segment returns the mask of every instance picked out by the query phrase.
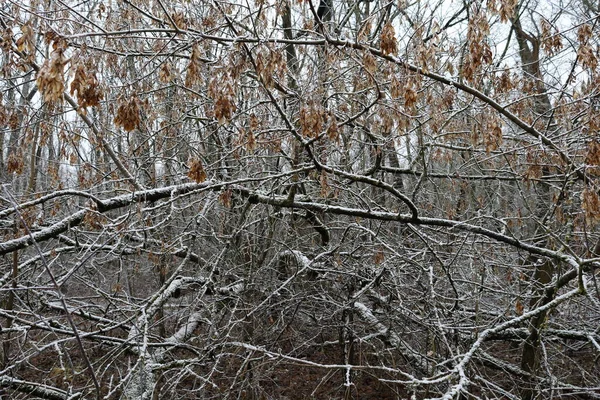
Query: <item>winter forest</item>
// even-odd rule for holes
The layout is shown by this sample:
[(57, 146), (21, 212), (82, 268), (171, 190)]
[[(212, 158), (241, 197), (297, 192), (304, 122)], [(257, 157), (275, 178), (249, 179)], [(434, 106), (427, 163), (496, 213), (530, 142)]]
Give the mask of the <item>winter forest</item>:
[(285, 399), (600, 399), (600, 2), (593, 0), (1, 0), (0, 17), (0, 399)]

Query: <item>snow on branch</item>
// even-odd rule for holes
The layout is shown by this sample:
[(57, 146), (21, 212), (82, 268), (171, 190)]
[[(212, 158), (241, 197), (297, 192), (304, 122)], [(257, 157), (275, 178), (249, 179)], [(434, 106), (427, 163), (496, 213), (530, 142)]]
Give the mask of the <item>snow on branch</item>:
[(67, 392), (58, 388), (34, 382), (31, 382), (22, 380), (8, 376), (0, 376), (0, 387), (9, 387), (14, 390), (41, 398), (52, 400), (74, 400), (82, 398), (83, 393), (70, 394)]

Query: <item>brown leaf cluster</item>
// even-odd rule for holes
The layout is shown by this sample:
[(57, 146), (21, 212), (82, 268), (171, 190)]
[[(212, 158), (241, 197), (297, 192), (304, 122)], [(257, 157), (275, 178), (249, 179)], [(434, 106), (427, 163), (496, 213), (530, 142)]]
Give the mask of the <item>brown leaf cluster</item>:
[(391, 80), (390, 87), (390, 94), (393, 99), (396, 99), (400, 97), (403, 93), (403, 89), (404, 87), (397, 75), (393, 75)]
[(197, 83), (201, 83), (202, 79), (201, 70), (202, 69), (201, 54), (200, 49), (198, 45), (193, 45), (192, 51), (189, 64), (186, 70), (185, 86), (189, 88), (193, 87)]
[(467, 37), (469, 44), (469, 52), (466, 57), (463, 69), (464, 77), (468, 80), (473, 81), (476, 72), (484, 63), (489, 64), (493, 61), (493, 56), (487, 39), (490, 29), (486, 14), (479, 10), (479, 11), (474, 12), (473, 17), (469, 20)]
[(405, 105), (408, 109), (413, 109), (416, 104), (418, 98), (417, 96), (417, 92), (411, 87), (407, 87), (404, 93)]
[[(592, 99), (592, 107), (590, 107), (588, 111), (587, 126), (587, 133), (597, 134), (600, 130), (600, 109), (596, 109), (600, 104), (600, 98)], [(594, 103), (598, 103), (595, 106)]]
[(588, 224), (592, 224), (597, 223), (600, 219), (600, 200), (598, 196), (597, 189), (592, 187), (586, 187), (583, 191), (581, 197), (582, 203), (582, 207)]
[(374, 254), (374, 260), (373, 260), (376, 265), (379, 265), (383, 263), (385, 259), (385, 257), (384, 248), (381, 246), (379, 246), (376, 250)]
[(3, 52), (7, 52), (10, 50), (12, 42), (12, 30), (9, 28), (7, 28), (2, 31), (2, 33), (0, 37), (0, 47), (2, 48)]
[(175, 29), (186, 30), (188, 29), (188, 20), (184, 15), (182, 12), (176, 12), (171, 15), (171, 18), (174, 23), (176, 24)]
[(255, 113), (251, 113), (248, 120), (248, 131), (242, 129), (240, 133), (240, 143), (243, 143), (248, 151), (253, 151), (256, 147), (256, 138), (255, 134), (259, 131), (261, 123), (259, 119)]
[(503, 137), (502, 132), (502, 123), (500, 120), (493, 118), (486, 118), (484, 129), (484, 141), (485, 149), (488, 154), (492, 151), (496, 150), (500, 146), (502, 142)]
[(418, 100), (418, 92), (417, 94), (418, 86), (418, 81), (412, 77), (407, 79), (401, 89), (401, 92), (404, 99), (404, 105), (407, 110), (414, 110), (415, 107)]
[(363, 55), (363, 65), (366, 71), (369, 72), (372, 76), (377, 70), (377, 63), (375, 58), (369, 51), (365, 51)]
[(204, 182), (206, 180), (207, 176), (202, 163), (199, 158), (192, 158), (189, 162), (189, 170), (187, 176), (192, 180), (198, 183)]
[(97, 12), (97, 16), (100, 20), (101, 19), (103, 18), (103, 13), (106, 12), (106, 6), (102, 3), (101, 2), (98, 6)]
[(227, 208), (231, 208), (232, 202), (233, 193), (231, 189), (227, 188), (221, 192), (219, 196), (219, 200), (222, 205)]
[(392, 132), (398, 113), (394, 112), (394, 108), (390, 107), (386, 104), (382, 104), (374, 107), (374, 118), (372, 126), (373, 131), (378, 133), (384, 136), (389, 136)]
[(523, 315), (524, 309), (524, 307), (520, 299), (517, 299), (515, 305), (515, 312), (517, 316), (519, 316)]
[(515, 88), (515, 84), (513, 78), (509, 69), (505, 68), (502, 72), (499, 77), (496, 78), (495, 85), (496, 91), (499, 93), (506, 93), (510, 91)]
[(223, 124), (231, 119), (233, 114), (237, 109), (235, 102), (235, 94), (234, 85), (230, 76), (226, 73), (219, 74), (215, 74), (209, 85), (208, 90), (209, 95), (213, 100), (213, 107), (214, 115), (219, 124)]
[(122, 127), (126, 131), (131, 131), (138, 127), (141, 121), (140, 114), (140, 103), (139, 99), (135, 95), (127, 101), (121, 101), (117, 110), (116, 116), (113, 122), (118, 126)]
[(24, 24), (21, 27), (22, 36), (18, 39), (17, 39), (16, 43), (18, 51), (23, 52), (27, 52), (27, 56), (28, 60), (32, 61), (34, 56), (35, 49), (34, 40), (34, 32), (29, 21)]
[(579, 44), (579, 46), (577, 54), (580, 61), (584, 68), (587, 68), (591, 70), (595, 70), (598, 65), (598, 59), (590, 44), (590, 39), (593, 33), (593, 28), (588, 24), (583, 24), (578, 28), (577, 37)]
[[(247, 63), (248, 57), (246, 52), (239, 43), (234, 46), (234, 50), (229, 54), (227, 62), (227, 69), (232, 80), (233, 81), (238, 81), (242, 73), (247, 67)], [(285, 64), (283, 66), (282, 75), (285, 71)]]
[(311, 137), (309, 138), (317, 137), (321, 132), (323, 128), (325, 117), (325, 111), (320, 103), (311, 99), (304, 105), (300, 108), (300, 123), (302, 134), (306, 137)]
[(407, 77), (400, 77), (394, 74), (391, 79), (390, 86), (390, 94), (393, 99), (404, 98), (404, 105), (407, 110), (411, 110), (415, 107), (418, 100), (418, 93), (419, 81), (413, 77), (405, 78)]
[(427, 45), (423, 44), (417, 47), (417, 59), (420, 67), (426, 72), (433, 70), (437, 67), (438, 58), (435, 51), (436, 47), (430, 44)]
[(284, 76), (286, 68), (286, 64), (281, 51), (276, 51), (270, 48), (265, 51), (260, 51), (256, 58), (256, 71), (261, 82), (268, 88), (274, 87), (275, 82), (275, 78), (281, 79)]
[(161, 66), (158, 73), (159, 81), (163, 83), (168, 83), (172, 81), (174, 76), (172, 72), (172, 68), (171, 63), (167, 62), (164, 62)]
[(50, 30), (48, 30), (44, 35), (44, 40), (47, 45), (53, 44), (54, 48), (63, 40), (59, 34), (54, 31)]
[(249, 122), (249, 126), (251, 131), (255, 132), (259, 129), (261, 124), (259, 119), (255, 113), (251, 113), (250, 115)]
[(586, 44), (589, 40), (592, 35), (593, 31), (592, 27), (588, 24), (582, 24), (578, 29), (577, 36), (578, 42), (581, 44)]
[(15, 129), (19, 128), (21, 119), (19, 117), (19, 111), (17, 110), (13, 110), (8, 118), (7, 124), (11, 129)]
[(595, 54), (591, 46), (587, 43), (579, 46), (577, 54), (579, 59), (581, 62), (584, 68), (588, 68), (590, 70), (595, 70), (598, 65), (598, 59)]
[(85, 227), (91, 230), (99, 230), (103, 228), (103, 224), (102, 223), (104, 219), (105, 219), (103, 215), (95, 211), (95, 208), (91, 210), (88, 210), (85, 214), (82, 222)]
[(84, 108), (92, 106), (99, 106), (100, 102), (103, 98), (103, 93), (101, 89), (97, 78), (95, 72), (88, 70), (83, 63), (79, 63), (76, 69), (75, 76), (70, 86), (70, 92), (72, 96), (76, 92), (77, 101), (80, 107)]
[(507, 22), (511, 20), (514, 16), (515, 11), (517, 7), (518, 0), (500, 0), (500, 5), (498, 10), (498, 14), (500, 17), (501, 22)]
[(547, 19), (543, 18), (541, 21), (541, 28), (542, 32), (541, 37), (541, 47), (547, 54), (551, 56), (556, 54), (563, 47), (561, 37), (558, 31)]
[(7, 173), (15, 173), (18, 175), (22, 174), (24, 169), (24, 161), (22, 153), (19, 149), (10, 153), (8, 157), (7, 164)]
[(452, 110), (456, 97), (456, 93), (453, 89), (449, 88), (446, 88), (443, 93), (441, 100), (441, 104), (448, 110)]
[(501, 22), (507, 22), (511, 20), (514, 16), (518, 2), (517, 0), (501, 0), (499, 5), (496, 0), (486, 0), (487, 9), (492, 13), (500, 16)]
[(585, 162), (587, 165), (594, 166), (600, 166), (600, 144), (597, 140), (593, 140), (588, 144), (586, 157), (585, 158)]
[(253, 151), (256, 147), (256, 139), (254, 134), (252, 131), (248, 131), (246, 135), (247, 136), (246, 145), (246, 149), (249, 151)]
[(65, 88), (64, 73), (64, 67), (68, 62), (64, 54), (66, 47), (66, 43), (61, 40), (59, 42), (55, 42), (53, 51), (50, 58), (45, 61), (38, 73), (36, 82), (39, 90), (45, 102), (52, 103), (63, 100), (62, 99)]
[(340, 139), (339, 132), (339, 128), (335, 114), (332, 112), (330, 112), (328, 118), (327, 134), (329, 138), (337, 143), (339, 143)]
[(362, 42), (360, 41), (365, 41), (369, 40), (369, 36), (371, 35), (372, 27), (371, 21), (372, 20), (368, 19), (363, 24), (359, 30), (357, 36), (357, 41)]
[(398, 49), (398, 44), (397, 40), (395, 36), (395, 32), (394, 28), (390, 22), (384, 25), (381, 32), (380, 43), (381, 50), (384, 55), (392, 54), (396, 54)]

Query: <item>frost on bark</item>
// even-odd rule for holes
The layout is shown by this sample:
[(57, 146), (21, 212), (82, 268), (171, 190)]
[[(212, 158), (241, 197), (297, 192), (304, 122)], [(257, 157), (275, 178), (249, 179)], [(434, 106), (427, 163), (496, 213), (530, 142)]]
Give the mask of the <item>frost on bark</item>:
[(0, 3), (0, 288), (0, 398), (198, 399), (343, 398), (507, 398), (511, 399), (598, 398), (599, 310), (598, 276), (600, 245), (600, 75), (597, 7), (590, 2), (434, 2), (255, 1), (251, 2), (170, 1), (66, 2)]

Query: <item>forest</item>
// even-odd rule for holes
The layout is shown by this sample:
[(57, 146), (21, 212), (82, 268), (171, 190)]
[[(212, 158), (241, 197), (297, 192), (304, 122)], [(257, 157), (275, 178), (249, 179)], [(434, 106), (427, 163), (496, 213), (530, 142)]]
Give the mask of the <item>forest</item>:
[(304, 399), (519, 399), (600, 399), (600, 1), (589, 0), (1, 0), (0, 17), (0, 399), (107, 400), (208, 399), (281, 400)]

